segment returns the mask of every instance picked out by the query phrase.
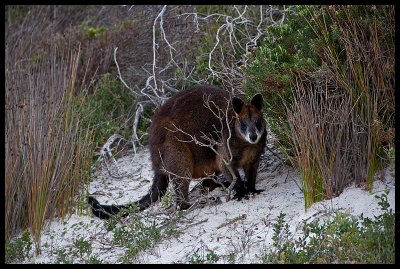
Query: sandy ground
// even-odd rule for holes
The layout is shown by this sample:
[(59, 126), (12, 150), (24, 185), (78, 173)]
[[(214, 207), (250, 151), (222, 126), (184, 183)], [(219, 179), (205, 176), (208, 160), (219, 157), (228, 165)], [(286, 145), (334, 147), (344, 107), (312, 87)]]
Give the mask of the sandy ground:
[[(226, 194), (217, 188), (207, 196), (221, 203), (211, 202), (202, 208), (193, 209), (176, 223), (180, 233), (158, 243), (151, 249), (139, 253), (134, 263), (188, 263), (191, 255), (196, 252), (203, 256), (213, 250), (220, 258), (217, 263), (233, 262), (229, 258), (230, 253), (236, 253), (234, 263), (260, 263), (260, 256), (272, 247), (273, 224), (280, 212), (284, 212), (291, 232), (295, 234), (301, 234), (303, 220), (310, 221), (315, 218), (322, 218), (335, 210), (346, 211), (353, 215), (363, 214), (370, 217), (381, 212), (375, 195), (380, 195), (386, 189), (390, 190), (387, 199), (395, 212), (395, 182), (388, 168), (379, 173), (379, 179), (375, 179), (372, 193), (353, 186), (349, 187), (338, 197), (313, 204), (309, 209), (305, 210), (303, 194), (297, 185), (300, 184), (298, 176), (289, 168), (280, 164), (277, 158), (266, 150), (255, 187), (266, 191), (241, 201), (233, 200), (226, 201)], [(72, 250), (73, 238), (82, 237), (92, 242), (93, 254), (107, 263), (116, 263), (125, 250), (111, 244), (113, 234), (104, 228), (104, 221), (87, 214), (83, 216), (74, 215), (62, 221), (54, 220), (44, 229), (41, 242), (42, 253), (26, 261), (28, 263), (55, 263), (58, 249)], [(152, 178), (152, 173), (148, 150), (142, 150), (135, 157), (131, 154), (118, 159), (120, 178), (112, 178), (105, 169), (98, 171), (90, 185), (90, 191), (101, 203), (112, 204), (122, 204), (136, 200), (148, 191)], [(158, 202), (140, 214), (142, 218), (161, 223), (171, 217), (171, 212)], [(78, 259), (72, 262), (81, 263)]]

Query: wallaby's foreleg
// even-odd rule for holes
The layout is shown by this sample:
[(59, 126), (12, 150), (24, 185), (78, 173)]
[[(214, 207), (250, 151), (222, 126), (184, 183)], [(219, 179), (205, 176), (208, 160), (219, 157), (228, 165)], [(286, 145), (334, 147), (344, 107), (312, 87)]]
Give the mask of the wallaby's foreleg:
[(259, 161), (257, 161), (255, 162), (245, 166), (244, 169), (245, 174), (247, 182), (246, 194), (247, 193), (259, 193), (263, 191), (264, 190), (256, 190), (255, 186), (257, 174), (258, 167), (259, 165)]
[(202, 191), (203, 193), (210, 192), (217, 188), (228, 188), (230, 185), (231, 181), (225, 180), (220, 182), (217, 176), (209, 176), (209, 177), (201, 181)]
[(232, 182), (233, 180), (233, 176), (231, 172), (232, 170), (236, 178), (235, 186), (234, 184), (233, 189), (235, 192), (235, 194), (233, 198), (236, 199), (241, 200), (242, 196), (243, 198), (246, 193), (245, 190), (244, 182), (241, 180), (240, 175), (238, 170), (231, 167), (231, 169), (230, 169), (225, 165), (221, 165), (220, 169), (229, 182)]

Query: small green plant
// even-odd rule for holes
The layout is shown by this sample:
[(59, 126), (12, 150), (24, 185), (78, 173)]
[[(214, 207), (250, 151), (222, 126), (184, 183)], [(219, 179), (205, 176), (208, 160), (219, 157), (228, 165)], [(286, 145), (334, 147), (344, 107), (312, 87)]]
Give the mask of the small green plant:
[(56, 263), (61, 264), (72, 264), (72, 260), (69, 256), (69, 253), (64, 249), (60, 249), (56, 251)]
[(29, 254), (32, 248), (32, 242), (30, 234), (26, 229), (22, 233), (21, 237), (17, 238), (13, 241), (9, 241), (5, 243), (5, 263), (17, 262), (22, 261), (30, 256), (29, 255)]
[(273, 246), (276, 247), (283, 242), (287, 241), (289, 233), (289, 226), (285, 221), (284, 219), (286, 214), (285, 214), (281, 212), (280, 213), (277, 218), (277, 222), (273, 225), (273, 237), (272, 235), (273, 242)]
[(111, 218), (107, 219), (104, 223), (104, 225), (107, 231), (111, 231), (115, 229), (117, 224), (122, 221), (124, 215), (127, 214), (133, 214), (138, 211), (138, 207), (134, 204), (133, 204), (127, 208), (122, 209), (120, 212)]
[(56, 263), (67, 264), (78, 263), (95, 264), (99, 264), (103, 263), (103, 260), (96, 256), (92, 254), (92, 246), (91, 242), (82, 237), (78, 237), (78, 238), (73, 240), (73, 245), (68, 250), (64, 249), (58, 249), (56, 252)]
[(82, 237), (77, 238), (79, 239), (74, 239), (73, 244), (76, 249), (77, 249), (77, 253), (82, 260), (85, 257), (89, 257), (92, 252), (92, 246), (90, 242), (86, 240)]
[(219, 260), (219, 256), (213, 251), (212, 251), (206, 254), (206, 260), (211, 263), (214, 263), (218, 261)]
[(86, 264), (102, 264), (103, 262), (104, 261), (96, 256), (90, 256), (88, 260), (87, 259)]
[(132, 263), (135, 261), (136, 257), (140, 251), (153, 247), (162, 237), (161, 230), (155, 223), (147, 224), (141, 220), (139, 216), (135, 215), (133, 212), (138, 209), (132, 207), (129, 209), (132, 213), (130, 213), (131, 218), (127, 221), (119, 221), (123, 224), (117, 227), (116, 224), (121, 217), (125, 212), (121, 212), (116, 216), (111, 219), (115, 219), (113, 225), (108, 225), (109, 228), (113, 227), (113, 243), (118, 246), (125, 247), (126, 250), (124, 254), (119, 260), (123, 263)]
[(213, 251), (207, 252), (206, 255), (203, 251), (199, 253), (199, 251), (196, 251), (190, 255), (188, 259), (188, 262), (191, 264), (197, 264), (212, 263), (216, 263), (219, 259), (220, 258), (218, 254)]
[(189, 260), (188, 258), (190, 264), (203, 264), (205, 260), (204, 261), (204, 257), (203, 259), (200, 254), (197, 251), (195, 252), (189, 256)]
[(172, 184), (170, 184), (168, 188), (166, 193), (165, 194), (161, 199), (161, 204), (163, 208), (168, 208), (172, 205), (174, 204), (174, 192), (172, 186)]
[(103, 27), (99, 27), (95, 28), (93, 27), (89, 27), (87, 30), (87, 35), (89, 39), (92, 39), (97, 37), (106, 32), (107, 29)]
[(228, 263), (233, 264), (235, 263), (236, 257), (236, 253), (234, 252), (230, 252), (226, 257), (226, 258), (228, 262)]

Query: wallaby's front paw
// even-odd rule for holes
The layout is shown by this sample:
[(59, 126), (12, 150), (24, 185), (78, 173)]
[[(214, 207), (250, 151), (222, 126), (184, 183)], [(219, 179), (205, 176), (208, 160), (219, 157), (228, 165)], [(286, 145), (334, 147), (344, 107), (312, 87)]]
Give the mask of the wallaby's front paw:
[(254, 194), (258, 194), (264, 191), (266, 189), (254, 189), (252, 190), (248, 190), (247, 193)]
[(179, 211), (180, 210), (185, 210), (189, 209), (192, 205), (191, 203), (187, 202), (182, 202), (177, 205)]
[(245, 191), (237, 191), (233, 197), (233, 199), (237, 199), (236, 200), (240, 201), (245, 197), (246, 193)]

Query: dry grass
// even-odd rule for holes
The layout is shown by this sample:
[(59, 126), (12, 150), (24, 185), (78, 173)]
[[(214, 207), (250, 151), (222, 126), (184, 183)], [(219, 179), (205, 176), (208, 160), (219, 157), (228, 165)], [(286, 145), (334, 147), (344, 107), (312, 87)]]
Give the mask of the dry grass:
[[(357, 117), (351, 102), (328, 78), (331, 74), (322, 74), (326, 77), (311, 77), (307, 80), (298, 81), (293, 94), (293, 105), (288, 112), (288, 119), (292, 144), (294, 151), (294, 157), (289, 157), (292, 163), (298, 167), (301, 173), (306, 208), (314, 202), (339, 195), (354, 179), (354, 170), (360, 155), (364, 154), (364, 146), (356, 141), (361, 137), (352, 131), (359, 125)], [(320, 83), (315, 83), (316, 79)]]
[(313, 74), (299, 75), (303, 78), (295, 83), (293, 95), (293, 107), (288, 109), (290, 128), (289, 133), (295, 153), (291, 161), (298, 166), (303, 178), (306, 208), (313, 202), (338, 195), (349, 183), (364, 184), (371, 190), (374, 174), (381, 168), (384, 157), (384, 148), (394, 144), (394, 125), (395, 103), (394, 80), (394, 6), (323, 6), (319, 14), (310, 9), (312, 20), (308, 20), (309, 25), (320, 39), (321, 43), (319, 54), (326, 66)]
[[(78, 199), (77, 195), (83, 192), (82, 185), (87, 177), (87, 173), (91, 157), (91, 131), (80, 129), (80, 106), (75, 102), (74, 94), (78, 64), (80, 59), (80, 49), (73, 49), (67, 44), (55, 42), (38, 46), (40, 35), (50, 33), (53, 25), (39, 23), (30, 27), (12, 27), (6, 28), (5, 89), (5, 150), (6, 154), (5, 163), (5, 222), (6, 238), (10, 239), (22, 229), (29, 227), (38, 247), (42, 229), (47, 219), (56, 215), (62, 217), (71, 212), (71, 206), (76, 204)], [(27, 24), (32, 15), (28, 14), (20, 24)], [(39, 11), (36, 15), (41, 15)]]
[[(395, 20), (395, 13), (394, 6), (332, 6), (325, 9), (325, 16), (316, 17), (313, 29), (317, 35), (325, 36), (325, 48), (321, 56), (328, 64), (331, 70), (335, 70), (334, 77), (336, 84), (349, 96), (361, 122), (361, 130), (356, 130), (367, 135), (358, 142), (366, 146), (366, 154), (360, 156), (359, 163), (366, 163), (367, 171), (367, 180), (371, 189), (373, 176), (380, 167), (380, 160), (383, 154), (382, 147), (394, 143), (395, 88), (394, 82), (395, 50), (394, 46)], [(356, 180), (364, 180), (364, 167), (360, 164), (361, 169), (355, 171)], [(329, 36), (331, 31), (335, 31), (337, 36)], [(330, 26), (326, 21), (331, 21)]]

